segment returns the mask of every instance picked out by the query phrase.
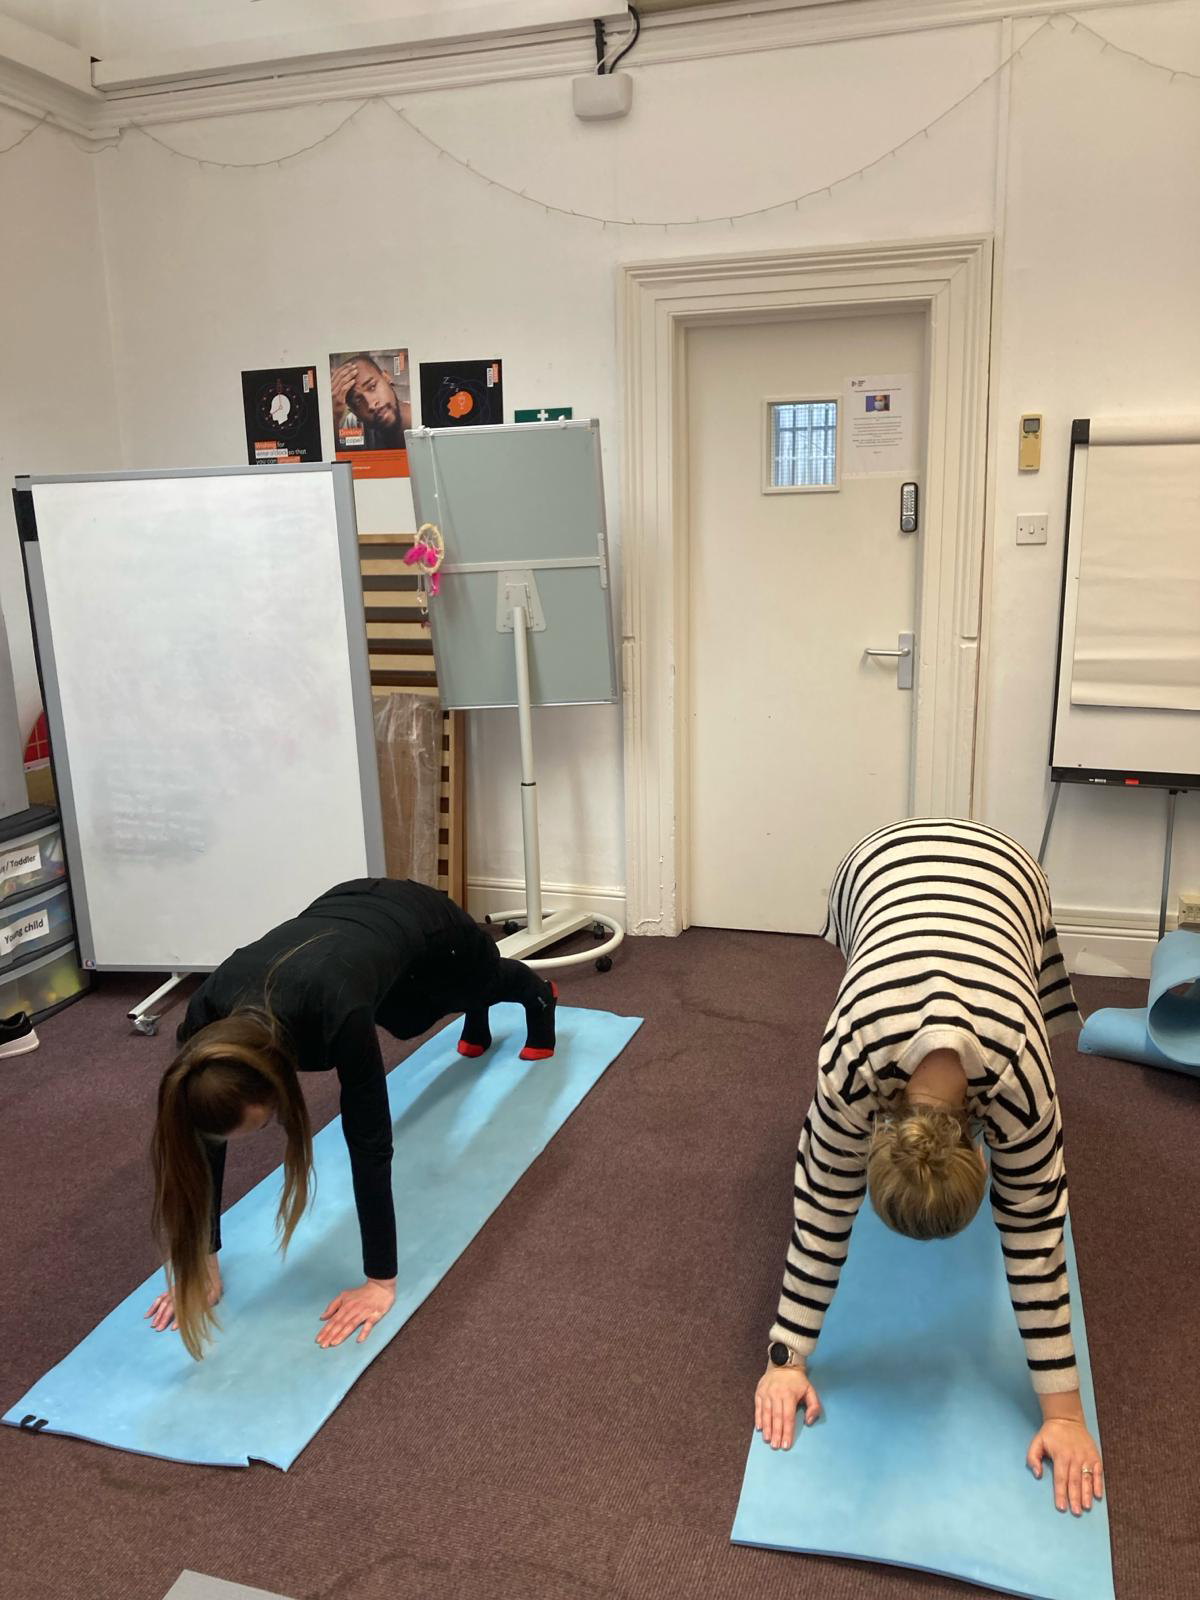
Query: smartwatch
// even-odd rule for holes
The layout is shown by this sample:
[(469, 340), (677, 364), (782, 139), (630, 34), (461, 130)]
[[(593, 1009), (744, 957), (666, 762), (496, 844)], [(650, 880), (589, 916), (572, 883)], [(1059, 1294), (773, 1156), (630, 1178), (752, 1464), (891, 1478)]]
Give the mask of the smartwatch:
[(770, 1343), (769, 1352), (770, 1363), (777, 1367), (794, 1366), (803, 1366), (803, 1359), (788, 1346), (778, 1341)]

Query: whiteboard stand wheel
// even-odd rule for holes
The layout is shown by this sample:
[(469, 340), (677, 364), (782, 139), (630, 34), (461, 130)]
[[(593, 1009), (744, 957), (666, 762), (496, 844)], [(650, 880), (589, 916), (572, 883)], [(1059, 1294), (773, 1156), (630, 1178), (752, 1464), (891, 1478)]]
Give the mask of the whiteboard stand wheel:
[(128, 1011), (127, 1016), (133, 1027), (133, 1031), (144, 1036), (154, 1036), (157, 1032), (162, 1013), (153, 1011), (155, 1007), (182, 984), (188, 975), (186, 972), (172, 972), (169, 978), (142, 1001)]
[(602, 955), (595, 961), (596, 970), (601, 973), (605, 973), (611, 970), (613, 965), (611, 957), (607, 955)]
[[(541, 914), (540, 927), (529, 929), (527, 909), (497, 912), (496, 917), (516, 923), (521, 931), (500, 941), (498, 948), (501, 957), (520, 960), (532, 970), (539, 971), (586, 966), (609, 958), (625, 939), (624, 930), (618, 922), (604, 913), (559, 909)], [(608, 936), (605, 943), (597, 947), (593, 944), (569, 954), (554, 954), (554, 948), (590, 932), (595, 924), (603, 924)]]
[(503, 927), (503, 931), (506, 936), (511, 936), (519, 931), (520, 927), (519, 923), (511, 919), (504, 921)]
[(592, 937), (597, 940), (602, 940), (608, 937), (609, 931), (606, 925), (600, 922), (594, 922), (591, 929)]

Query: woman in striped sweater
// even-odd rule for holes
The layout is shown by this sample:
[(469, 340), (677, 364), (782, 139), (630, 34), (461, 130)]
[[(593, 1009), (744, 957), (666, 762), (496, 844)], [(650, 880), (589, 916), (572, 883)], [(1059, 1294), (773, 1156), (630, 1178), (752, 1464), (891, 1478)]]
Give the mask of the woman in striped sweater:
[(1103, 1494), (1102, 1464), (1083, 1417), (1073, 1350), (1063, 1232), (1067, 1201), (1060, 1115), (1048, 1039), (1080, 1023), (1052, 920), (1048, 884), (1039, 866), (1023, 848), (993, 829), (963, 820), (911, 820), (884, 828), (857, 844), (834, 874), (825, 934), (847, 957), (847, 968), (819, 1051), (817, 1092), (800, 1136), (795, 1177), (795, 1218), (766, 1371), (756, 1392), (756, 1426), (774, 1448), (791, 1446), (798, 1407), (814, 1422), (821, 1404), (806, 1370), (846, 1257), (855, 1216), (868, 1189), (883, 1222), (919, 1240), (951, 1236), (971, 1222), (987, 1187), (987, 1163), (970, 1138), (970, 1125), (981, 1126), (991, 1159), (991, 1205), (1001, 1240), (1013, 1304), (1044, 1419), (1026, 1457), (1037, 1477), (1047, 1456), (1053, 1461), (1056, 1505), (1079, 1514)]

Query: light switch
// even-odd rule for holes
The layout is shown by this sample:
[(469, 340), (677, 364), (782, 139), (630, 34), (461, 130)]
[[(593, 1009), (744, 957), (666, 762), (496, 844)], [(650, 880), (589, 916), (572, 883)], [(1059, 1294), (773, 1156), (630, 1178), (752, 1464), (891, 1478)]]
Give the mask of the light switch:
[(1046, 544), (1048, 536), (1048, 516), (1044, 514), (1020, 514), (1017, 519), (1016, 541), (1018, 545)]

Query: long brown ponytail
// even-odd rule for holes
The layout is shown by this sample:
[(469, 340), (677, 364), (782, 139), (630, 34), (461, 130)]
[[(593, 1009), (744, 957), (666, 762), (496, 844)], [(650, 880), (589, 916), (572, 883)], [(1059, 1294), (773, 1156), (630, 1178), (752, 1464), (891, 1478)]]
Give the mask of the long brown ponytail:
[(311, 1126), (294, 1063), (273, 1017), (267, 1011), (247, 1008), (202, 1028), (182, 1047), (161, 1079), (152, 1154), (155, 1185), (154, 1228), (164, 1254), (176, 1319), (186, 1349), (198, 1360), (218, 1321), (209, 1301), (208, 1258), (211, 1238), (212, 1180), (204, 1141), (223, 1139), (239, 1127), (248, 1107), (270, 1107), (285, 1132), (284, 1183), (276, 1222), (284, 1252), (308, 1204), (312, 1158)]

